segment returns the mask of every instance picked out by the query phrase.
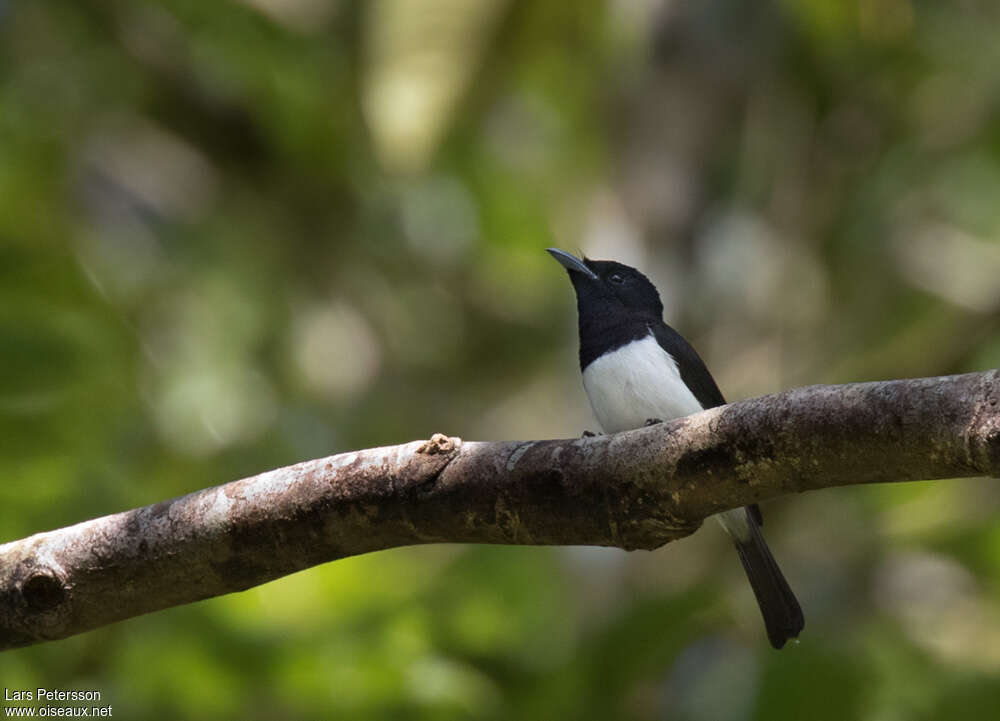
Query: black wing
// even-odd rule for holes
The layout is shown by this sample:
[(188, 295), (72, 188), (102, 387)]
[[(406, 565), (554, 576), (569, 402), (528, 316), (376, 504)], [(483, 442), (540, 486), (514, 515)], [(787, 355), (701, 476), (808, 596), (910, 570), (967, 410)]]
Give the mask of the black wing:
[(726, 404), (725, 399), (703, 361), (694, 349), (678, 332), (663, 322), (651, 326), (651, 330), (660, 346), (674, 358), (683, 381), (689, 387), (700, 404), (706, 409)]
[[(659, 345), (674, 358), (683, 381), (691, 390), (697, 400), (706, 409), (727, 404), (724, 397), (706, 366), (693, 347), (675, 330), (665, 323), (661, 322), (650, 327)], [(750, 516), (760, 527), (764, 524), (759, 506), (755, 504), (747, 507)]]

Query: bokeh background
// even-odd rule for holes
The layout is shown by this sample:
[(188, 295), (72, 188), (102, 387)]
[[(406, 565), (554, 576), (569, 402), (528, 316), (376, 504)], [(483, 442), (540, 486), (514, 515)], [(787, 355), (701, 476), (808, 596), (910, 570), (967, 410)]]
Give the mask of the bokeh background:
[[(668, 319), (695, 343), (731, 400), (806, 384), (955, 373), (1000, 366), (1000, 5), (990, 0), (936, 3), (919, 0), (579, 0), (307, 0), (7, 2), (0, 5), (0, 535), (5, 541), (334, 452), (413, 440), (440, 431), (470, 439), (569, 437), (594, 426), (578, 377), (574, 302), (564, 272), (542, 250), (550, 244), (640, 266), (662, 289)], [(142, 617), (60, 642), (0, 654), (0, 686), (99, 689), (119, 719), (245, 719), (983, 719), (1000, 717), (1000, 494), (994, 481), (974, 479), (823, 491), (767, 503), (767, 536), (806, 609), (807, 628), (798, 647), (772, 652), (735, 554), (714, 526), (653, 553), (586, 548), (423, 547), (395, 550), (325, 565), (250, 591)]]

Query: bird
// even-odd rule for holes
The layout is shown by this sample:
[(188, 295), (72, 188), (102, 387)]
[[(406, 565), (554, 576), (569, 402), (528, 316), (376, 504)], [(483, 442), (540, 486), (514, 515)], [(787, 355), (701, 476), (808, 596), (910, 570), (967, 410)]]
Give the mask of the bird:
[[(602, 432), (615, 433), (684, 416), (726, 404), (720, 389), (697, 352), (680, 334), (663, 320), (663, 306), (655, 285), (637, 269), (614, 261), (581, 259), (554, 247), (547, 250), (567, 271), (577, 299), (579, 338), (579, 360), (585, 391)], [(776, 649), (782, 648), (788, 640), (797, 638), (804, 627), (803, 610), (765, 542), (761, 529), (763, 519), (757, 504), (716, 514), (716, 518), (732, 539), (760, 609), (770, 643)]]

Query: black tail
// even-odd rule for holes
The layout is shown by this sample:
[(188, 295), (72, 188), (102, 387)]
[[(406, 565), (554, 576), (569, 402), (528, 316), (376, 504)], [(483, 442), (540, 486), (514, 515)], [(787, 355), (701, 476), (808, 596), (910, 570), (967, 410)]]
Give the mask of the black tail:
[(774, 648), (781, 649), (788, 639), (796, 638), (804, 626), (804, 617), (799, 603), (774, 559), (753, 516), (748, 513), (749, 538), (743, 539), (734, 538), (734, 542), (760, 608), (770, 642)]

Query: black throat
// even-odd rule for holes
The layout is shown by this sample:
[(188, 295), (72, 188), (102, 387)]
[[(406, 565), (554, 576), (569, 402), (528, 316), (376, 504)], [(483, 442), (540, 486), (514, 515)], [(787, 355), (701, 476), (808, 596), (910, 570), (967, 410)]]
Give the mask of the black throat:
[(598, 313), (583, 307), (584, 303), (578, 301), (579, 355), (581, 371), (599, 357), (649, 335), (654, 323), (662, 323), (661, 319), (642, 315), (610, 312)]

